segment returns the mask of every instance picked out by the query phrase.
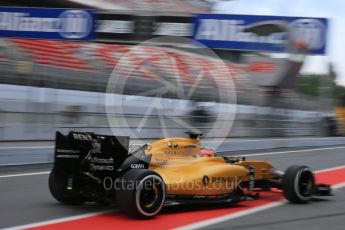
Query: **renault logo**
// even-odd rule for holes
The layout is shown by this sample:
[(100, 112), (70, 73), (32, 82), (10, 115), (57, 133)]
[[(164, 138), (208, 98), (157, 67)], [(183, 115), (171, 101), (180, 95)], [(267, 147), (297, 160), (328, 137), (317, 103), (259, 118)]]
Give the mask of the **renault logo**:
[(175, 142), (169, 141), (168, 143), (167, 141), (167, 146), (170, 148), (177, 148), (178, 146), (179, 145)]

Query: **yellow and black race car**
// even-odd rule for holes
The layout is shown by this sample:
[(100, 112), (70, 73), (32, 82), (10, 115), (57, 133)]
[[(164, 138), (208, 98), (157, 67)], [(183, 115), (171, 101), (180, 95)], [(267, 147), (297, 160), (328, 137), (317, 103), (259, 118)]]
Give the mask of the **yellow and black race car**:
[(129, 137), (99, 135), (92, 133), (71, 132), (66, 136), (57, 131), (56, 138), (54, 167), (49, 178), (49, 188), (54, 198), (64, 204), (77, 205), (87, 202), (97, 202), (107, 204), (117, 204), (121, 212), (135, 218), (149, 218), (158, 214), (164, 205), (192, 202), (227, 202), (231, 203), (243, 200), (259, 198), (257, 190), (276, 188), (281, 189), (287, 200), (296, 203), (307, 203), (314, 196), (328, 196), (332, 193), (329, 185), (322, 184), (316, 185), (313, 172), (306, 166), (295, 165), (290, 167), (283, 173), (274, 168), (269, 162), (263, 161), (246, 160), (245, 158), (229, 156), (225, 157), (209, 156), (200, 153), (200, 134), (190, 133), (188, 138), (164, 138), (145, 145), (129, 146)]

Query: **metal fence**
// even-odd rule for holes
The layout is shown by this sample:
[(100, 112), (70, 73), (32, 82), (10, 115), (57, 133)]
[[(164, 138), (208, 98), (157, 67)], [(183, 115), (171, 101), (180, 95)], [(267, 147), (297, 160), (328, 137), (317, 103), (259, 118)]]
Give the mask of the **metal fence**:
[[(88, 103), (79, 103), (76, 101), (70, 101), (66, 98), (58, 103), (44, 101), (40, 102), (27, 101), (18, 99), (16, 100), (1, 100), (0, 117), (0, 140), (53, 140), (55, 131), (59, 130), (65, 132), (73, 130), (78, 131), (87, 131), (105, 134), (128, 135), (132, 136), (134, 134), (136, 138), (159, 138), (168, 134), (170, 136), (182, 136), (188, 129), (186, 126), (177, 124), (174, 120), (178, 120), (182, 123), (187, 124), (196, 128), (205, 133), (212, 129), (212, 137), (223, 137), (224, 133), (216, 131), (217, 129), (222, 130), (222, 124), (228, 124), (233, 121), (228, 117), (217, 114), (211, 114), (208, 118), (212, 118), (217, 117), (218, 123), (206, 122), (198, 122), (195, 116), (191, 115), (187, 102), (179, 109), (175, 109), (173, 115), (171, 108), (160, 108), (160, 112), (154, 112), (150, 114), (146, 114), (146, 109), (149, 104), (150, 98), (145, 98), (136, 106), (129, 104), (123, 105), (122, 113), (117, 113), (107, 114), (118, 123), (109, 125), (105, 107), (101, 104), (96, 104), (91, 101)], [(323, 115), (317, 112), (313, 112), (241, 105), (237, 105), (236, 115), (231, 130), (225, 134), (228, 137), (281, 137), (304, 136), (320, 136), (320, 122)], [(163, 129), (160, 114), (169, 113), (169, 118), (164, 121)], [(224, 105), (216, 104), (210, 109), (222, 114), (221, 110), (213, 109), (216, 107), (224, 107)], [(39, 95), (35, 93), (36, 100), (40, 100)], [(102, 101), (101, 97), (93, 101)], [(51, 97), (57, 96), (53, 91)], [(171, 104), (171, 99), (162, 99), (169, 101)], [(174, 107), (174, 102), (170, 106)]]

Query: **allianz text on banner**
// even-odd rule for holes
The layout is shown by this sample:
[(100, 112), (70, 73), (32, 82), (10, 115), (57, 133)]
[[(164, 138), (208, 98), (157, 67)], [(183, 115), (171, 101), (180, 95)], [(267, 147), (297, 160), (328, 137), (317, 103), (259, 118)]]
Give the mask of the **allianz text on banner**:
[(95, 19), (95, 13), (91, 10), (68, 9), (36, 8), (8, 8), (0, 7), (0, 36), (5, 37), (35, 38), (44, 39), (54, 39), (77, 40), (87, 40), (92, 39), (94, 35)]
[[(194, 20), (194, 39), (211, 48), (219, 48), (239, 50), (278, 52), (287, 52), (287, 44), (288, 34), (284, 29), (290, 28), (289, 36), (291, 40), (305, 44), (309, 54), (326, 54), (326, 42), (327, 36), (328, 20), (324, 18), (285, 17), (277, 16), (261, 16), (239, 15), (205, 14), (198, 14)], [(261, 32), (257, 33), (247, 31), (253, 31), (248, 28), (261, 27)], [(279, 29), (274, 32), (273, 30), (269, 32), (265, 31), (270, 26), (274, 26)]]

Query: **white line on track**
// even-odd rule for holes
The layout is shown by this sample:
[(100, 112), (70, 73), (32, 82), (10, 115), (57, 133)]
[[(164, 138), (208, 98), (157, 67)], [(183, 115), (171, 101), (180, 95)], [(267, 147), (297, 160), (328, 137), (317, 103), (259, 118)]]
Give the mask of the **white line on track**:
[(339, 184), (337, 184), (331, 187), (335, 190), (337, 190), (345, 187), (345, 182)]
[[(229, 143), (233, 142), (231, 141), (238, 142), (253, 142), (272, 141), (281, 141), (294, 140), (294, 138), (288, 139), (284, 138), (278, 138), (274, 139), (238, 139), (228, 140)], [(0, 147), (0, 150), (21, 149), (47, 149), (54, 148), (53, 144), (52, 146), (16, 146)], [(316, 137), (311, 139), (316, 140), (324, 140), (333, 139), (331, 140), (338, 139), (333, 137), (332, 138), (326, 137), (325, 137)], [(224, 142), (224, 140), (205, 140), (202, 142), (207, 143), (215, 143)], [(297, 140), (310, 140), (310, 138), (295, 138)], [(342, 137), (338, 137), (339, 140), (340, 139), (345, 139)]]
[(7, 147), (0, 147), (0, 150), (5, 150), (20, 149), (51, 149), (55, 147), (53, 146), (11, 146)]
[(46, 225), (54, 224), (64, 222), (76, 220), (80, 219), (87, 218), (99, 215), (110, 213), (114, 211), (115, 210), (109, 210), (105, 211), (95, 212), (85, 214), (77, 215), (69, 217), (61, 218), (45, 221), (40, 222), (31, 224), (17, 226), (8, 228), (4, 228), (3, 230), (18, 230), (31, 228), (38, 227)]
[(231, 220), (237, 218), (252, 214), (273, 208), (278, 207), (288, 202), (284, 200), (283, 201), (279, 201), (254, 208), (249, 209), (249, 210), (242, 211), (232, 214), (226, 215), (219, 217), (206, 220), (187, 225), (177, 228), (174, 229), (176, 230), (190, 230), (202, 228), (212, 225)]
[(43, 172), (27, 173), (17, 174), (1, 175), (0, 174), (0, 178), (8, 178), (15, 177), (30, 176), (39, 175), (48, 174), (51, 172), (49, 171), (45, 171)]
[[(232, 139), (228, 139), (229, 143), (233, 142), (231, 141), (238, 142), (249, 142), (268, 141), (279, 141), (296, 140), (311, 140), (309, 139), (318, 140), (324, 140), (333, 139), (331, 140), (337, 139), (341, 140), (345, 138), (343, 137), (314, 137), (312, 138), (282, 138), (264, 139), (235, 139), (237, 138)], [(223, 142), (225, 141), (219, 140), (205, 140), (204, 142), (212, 143)]]
[(331, 171), (345, 168), (345, 165), (341, 165), (343, 166), (337, 166), (333, 167), (320, 170), (314, 171), (317, 173), (319, 173)]
[(323, 148), (309, 149), (299, 150), (283, 151), (273, 152), (261, 153), (247, 154), (243, 154), (243, 156), (257, 156), (274, 155), (290, 153), (311, 152), (316, 151), (330, 150), (335, 149), (345, 149), (345, 146), (340, 146), (338, 147), (331, 147)]

